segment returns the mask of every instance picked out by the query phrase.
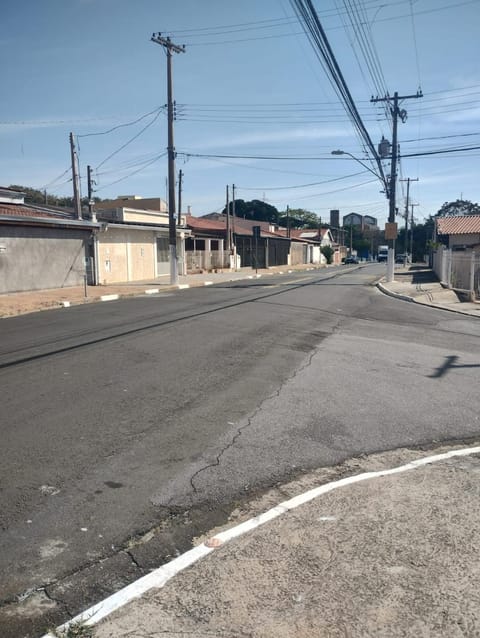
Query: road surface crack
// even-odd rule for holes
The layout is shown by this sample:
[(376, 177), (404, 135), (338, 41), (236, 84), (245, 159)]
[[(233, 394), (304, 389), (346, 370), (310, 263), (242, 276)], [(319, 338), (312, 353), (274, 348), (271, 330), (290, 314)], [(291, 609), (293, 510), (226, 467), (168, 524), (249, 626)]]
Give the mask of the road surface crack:
[[(44, 587), (39, 591), (43, 591), (45, 595), (50, 601), (54, 602), (61, 607), (64, 611), (69, 617), (69, 618), (73, 618), (74, 614), (70, 610), (66, 602), (61, 599), (56, 597), (49, 593), (48, 588), (51, 585), (48, 585)], [(52, 583), (53, 586), (57, 583)]]
[(198, 489), (195, 482), (199, 475), (208, 470), (219, 466), (222, 458), (225, 453), (234, 446), (237, 441), (244, 431), (250, 427), (256, 417), (264, 408), (265, 403), (279, 396), (285, 386), (306, 369), (311, 366), (313, 360), (319, 349), (318, 345), (310, 353), (305, 363), (294, 371), (290, 376), (286, 377), (274, 391), (264, 399), (260, 403), (255, 409), (252, 414), (248, 416), (247, 421), (242, 427), (239, 427), (229, 443), (223, 447), (212, 462), (207, 464), (196, 471), (190, 478), (190, 484), (194, 493), (198, 493)]

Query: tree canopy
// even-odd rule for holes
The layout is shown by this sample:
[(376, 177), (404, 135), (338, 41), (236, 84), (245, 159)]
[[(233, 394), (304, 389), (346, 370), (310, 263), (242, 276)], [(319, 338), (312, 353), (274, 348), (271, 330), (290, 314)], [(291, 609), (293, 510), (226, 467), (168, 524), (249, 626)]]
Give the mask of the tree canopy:
[(280, 214), (279, 225), (286, 227), (288, 225), (292, 228), (319, 228), (320, 218), (314, 213), (305, 209), (298, 208), (300, 209), (289, 209), (288, 214), (288, 223), (287, 220), (287, 212), (285, 211)]
[[(267, 221), (271, 223), (278, 223), (279, 213), (277, 208), (263, 201), (257, 200), (246, 201), (242, 199), (235, 199), (235, 215), (242, 218), (260, 221)], [(229, 210), (232, 214), (232, 202), (229, 203)], [(224, 208), (223, 213), (226, 213), (226, 208)]]
[(450, 202), (445, 202), (441, 207), (435, 216), (437, 217), (450, 216), (479, 215), (480, 215), (480, 206), (476, 203), (474, 203), (468, 200), (458, 199), (456, 201)]
[[(10, 185), (9, 188), (20, 192), (25, 193), (25, 204), (49, 205), (69, 208), (73, 207), (73, 196), (62, 197), (36, 189), (31, 187), (19, 185)], [(88, 197), (83, 197), (81, 201), (82, 205), (88, 205)], [(101, 201), (101, 198), (95, 197), (94, 199), (97, 203)]]
[[(258, 221), (266, 221), (284, 227), (288, 225), (292, 228), (318, 228), (320, 220), (318, 216), (314, 213), (305, 209), (289, 209), (288, 214), (286, 210), (281, 212), (274, 206), (259, 200), (246, 201), (242, 199), (235, 199), (235, 216)], [(232, 212), (232, 202), (229, 203), (229, 211)], [(222, 211), (225, 213), (226, 209)]]

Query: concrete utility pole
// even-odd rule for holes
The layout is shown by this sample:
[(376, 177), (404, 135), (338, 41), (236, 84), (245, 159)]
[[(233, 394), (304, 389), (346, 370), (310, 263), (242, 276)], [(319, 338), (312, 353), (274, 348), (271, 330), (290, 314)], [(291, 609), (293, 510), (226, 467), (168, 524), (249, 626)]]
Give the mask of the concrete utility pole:
[(161, 33), (154, 34), (150, 40), (164, 47), (167, 55), (167, 108), (168, 130), (168, 144), (167, 148), (168, 160), (168, 198), (169, 220), (169, 249), (170, 271), (170, 283), (175, 286), (178, 282), (177, 246), (176, 231), (175, 198), (175, 161), (174, 130), (173, 126), (174, 116), (173, 88), (172, 69), (172, 51), (178, 53), (185, 52), (185, 47), (176, 45), (168, 38), (161, 37)]
[(235, 192), (235, 184), (232, 184), (232, 240), (235, 233), (235, 201), (236, 197)]
[(95, 208), (94, 207), (95, 203), (93, 197), (93, 191), (92, 184), (95, 182), (92, 178), (92, 169), (90, 165), (87, 166), (87, 174), (88, 196), (88, 207), (92, 223), (97, 221), (96, 216)]
[(408, 227), (409, 205), (409, 195), (410, 185), (411, 181), (419, 181), (418, 178), (409, 178), (405, 179), (401, 179), (402, 182), (407, 182), (407, 191), (405, 209), (405, 228), (404, 251), (404, 266), (408, 265), (407, 264), (408, 242)]
[(179, 171), (178, 192), (178, 224), (180, 227), (181, 223), (181, 219), (182, 201), (182, 183), (183, 173), (181, 169)]
[(410, 252), (412, 260), (413, 260), (413, 231), (414, 219), (413, 215), (414, 211), (414, 207), (418, 205), (417, 203), (412, 203), (410, 204), (411, 208), (411, 212), (410, 231)]
[(78, 156), (75, 145), (74, 136), (72, 132), (71, 132), (69, 137), (70, 141), (71, 157), (72, 171), (73, 193), (73, 199), (75, 214), (78, 219), (82, 219), (81, 205), (80, 192), (79, 169), (78, 162)]
[(399, 101), (401, 100), (424, 97), (420, 89), (415, 95), (400, 96), (395, 92), (393, 98), (389, 96), (382, 98), (371, 98), (371, 102), (375, 103), (380, 102), (386, 102), (390, 103), (393, 99), (393, 105), (390, 109), (393, 121), (392, 142), (392, 151), (389, 192), (388, 247), (389, 245), (387, 267), (387, 282), (394, 282), (394, 264), (395, 260), (394, 247), (396, 235), (395, 224), (396, 202), (396, 185), (397, 169), (398, 149), (397, 134), (398, 116), (404, 124), (408, 116), (406, 110), (399, 108)]
[(230, 261), (231, 247), (231, 240), (230, 225), (229, 202), (229, 187), (227, 184), (226, 189), (226, 240), (227, 244), (226, 246)]

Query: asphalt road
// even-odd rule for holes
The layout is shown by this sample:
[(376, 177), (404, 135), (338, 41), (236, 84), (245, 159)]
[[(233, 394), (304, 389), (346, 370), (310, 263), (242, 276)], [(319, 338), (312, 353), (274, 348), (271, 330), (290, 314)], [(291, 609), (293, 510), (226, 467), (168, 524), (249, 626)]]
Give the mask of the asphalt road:
[(381, 265), (290, 275), (77, 307), (2, 320), (0, 327), (0, 374), (2, 387), (0, 549), (0, 624), (4, 638), (36, 635), (187, 548), (193, 535), (224, 521), (236, 503), (269, 486), (316, 467), (330, 465), (364, 453), (479, 436), (480, 326), (479, 320), (384, 297), (371, 285), (383, 271)]

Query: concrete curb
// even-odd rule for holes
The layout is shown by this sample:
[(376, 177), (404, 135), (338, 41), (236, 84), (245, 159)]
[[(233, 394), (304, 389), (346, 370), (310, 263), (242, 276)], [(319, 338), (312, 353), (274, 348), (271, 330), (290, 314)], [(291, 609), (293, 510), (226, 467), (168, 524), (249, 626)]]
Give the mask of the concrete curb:
[(383, 285), (379, 280), (375, 285), (380, 291), (389, 296), (406, 301), (411, 302), (415, 302), (414, 298), (407, 295), (399, 294), (400, 293), (395, 293), (384, 286)]
[(100, 296), (100, 301), (112, 301), (117, 300), (121, 297), (120, 296), (119, 294), (106, 294), (108, 295), (104, 295)]
[(479, 445), (465, 448), (454, 449), (446, 452), (417, 458), (404, 464), (377, 470), (367, 471), (331, 481), (312, 488), (276, 505), (256, 516), (231, 527), (215, 532), (204, 541), (171, 561), (161, 566), (135, 581), (59, 626), (55, 632), (47, 632), (41, 638), (54, 638), (59, 632), (66, 633), (70, 627), (80, 622), (88, 626), (94, 626), (114, 612), (153, 589), (163, 588), (169, 581), (183, 571), (230, 541), (249, 533), (280, 517), (329, 493), (338, 489), (348, 488), (352, 485), (410, 472), (423, 467), (455, 458), (459, 458), (480, 453)]
[(379, 280), (375, 285), (381, 292), (389, 296), (403, 301), (412, 302), (416, 304), (428, 307), (466, 316), (480, 318), (476, 315), (464, 310), (456, 309), (441, 305), (437, 305), (430, 303), (418, 300), (410, 296), (394, 292), (385, 287)]

